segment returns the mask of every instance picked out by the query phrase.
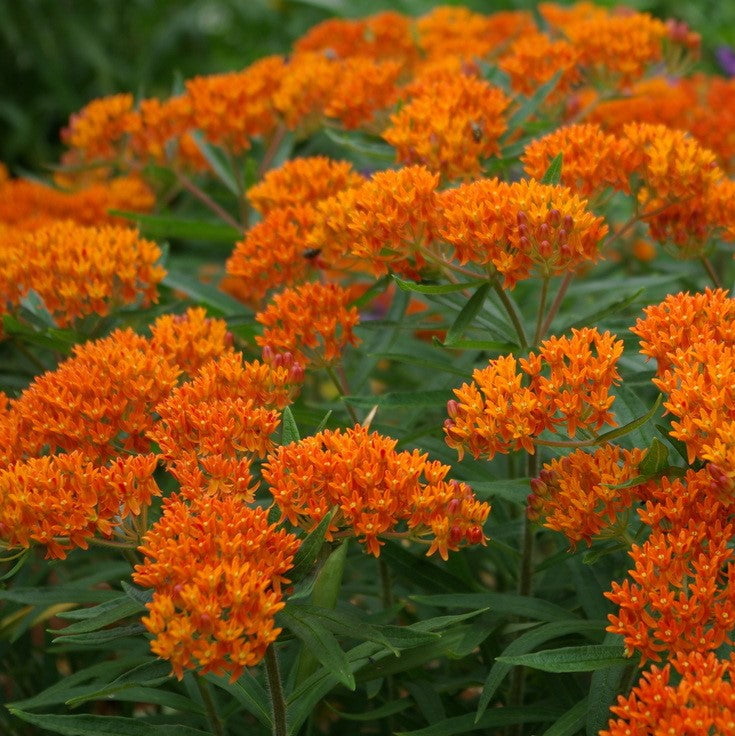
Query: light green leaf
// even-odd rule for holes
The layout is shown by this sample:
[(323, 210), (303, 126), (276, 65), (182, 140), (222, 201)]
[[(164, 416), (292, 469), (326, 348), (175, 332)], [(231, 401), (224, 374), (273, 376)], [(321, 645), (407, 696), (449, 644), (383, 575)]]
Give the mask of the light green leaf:
[(443, 294), (457, 292), (487, 284), (487, 279), (478, 278), (477, 280), (463, 283), (437, 284), (421, 284), (402, 279), (394, 274), (392, 277), (400, 289), (405, 291), (426, 294)]
[(124, 218), (137, 223), (142, 235), (149, 238), (172, 238), (221, 243), (227, 245), (230, 250), (235, 242), (243, 237), (243, 231), (223, 223), (184, 219), (180, 217), (164, 215), (152, 215), (116, 210), (112, 210), (109, 214)]
[(163, 281), (164, 285), (174, 290), (181, 291), (194, 301), (201, 304), (223, 316), (243, 313), (248, 311), (246, 307), (237, 300), (221, 291), (214, 286), (202, 283), (195, 277), (170, 268)]
[(559, 152), (552, 160), (541, 180), (541, 184), (552, 185), (559, 185), (561, 181), (563, 162), (563, 153)]
[(286, 406), (283, 411), (281, 419), (282, 424), (281, 429), (281, 445), (286, 445), (300, 441), (300, 434), (294, 417), (290, 407)]

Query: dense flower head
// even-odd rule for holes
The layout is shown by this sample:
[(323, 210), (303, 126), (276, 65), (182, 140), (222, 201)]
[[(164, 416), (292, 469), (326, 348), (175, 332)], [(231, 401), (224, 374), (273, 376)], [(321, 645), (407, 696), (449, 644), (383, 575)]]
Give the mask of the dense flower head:
[(427, 554), (437, 551), (446, 560), (449, 550), (457, 550), (461, 544), (485, 542), (482, 527), (490, 510), (489, 505), (478, 501), (466, 484), (445, 480), (449, 467), (427, 459), (427, 455), (418, 452), (396, 451), (396, 441), (358, 425), (346, 430), (327, 430), (276, 450), (263, 468), (263, 475), (278, 506), (291, 523), (311, 529), (335, 506), (337, 511), (328, 528), (327, 538), (332, 539), (335, 535), (354, 534), (374, 556), (379, 556), (382, 537), (403, 533), (405, 527), (413, 538), (431, 537), (431, 545)]
[(346, 189), (357, 187), (364, 183), (365, 179), (353, 169), (352, 164), (346, 161), (333, 160), (325, 156), (314, 156), (291, 159), (278, 168), (267, 172), (261, 181), (249, 189), (246, 194), (248, 200), (257, 211), (266, 216), (273, 210), (286, 207), (310, 205)]
[(732, 549), (727, 546), (733, 531), (732, 525), (713, 524), (709, 525), (699, 522), (669, 530), (655, 529), (645, 543), (633, 546), (630, 553), (634, 566), (629, 573), (631, 579), (612, 583), (612, 590), (604, 595), (619, 607), (619, 614), (610, 614), (608, 632), (622, 635), (628, 652), (638, 651), (644, 659), (659, 660), (664, 651), (670, 654), (714, 651), (724, 643), (732, 643), (733, 622), (735, 618), (735, 562)]
[[(600, 732), (600, 736), (649, 736), (653, 734), (690, 734), (694, 736), (723, 735), (735, 733), (735, 686), (732, 681), (735, 670), (735, 656), (722, 660), (712, 653), (692, 652), (677, 657), (662, 668), (654, 666), (644, 673), (629, 695), (620, 695), (611, 710), (616, 718), (610, 720), (607, 729)], [(672, 664), (674, 670), (681, 674), (681, 679), (672, 676)]]
[(557, 154), (562, 154), (562, 164), (561, 183), (583, 196), (590, 197), (609, 187), (630, 193), (629, 175), (639, 166), (639, 155), (627, 141), (605, 132), (597, 124), (577, 124), (560, 128), (549, 134), (533, 141), (525, 147), (521, 160), (528, 176), (540, 180)]
[(158, 462), (153, 455), (118, 458), (109, 466), (95, 466), (80, 452), (20, 460), (0, 470), (0, 541), (7, 547), (29, 547), (33, 542), (46, 546), (47, 557), (64, 558), (69, 550), (75, 547), (87, 549), (91, 538), (97, 535), (109, 538), (120, 521), (131, 514), (137, 515), (160, 492), (152, 476)]
[(603, 219), (587, 211), (587, 203), (566, 187), (544, 184), (532, 179), (509, 184), (495, 179), (480, 179), (443, 192), (439, 197), (440, 219), (439, 235), (452, 246), (461, 263), (470, 262), (492, 268), (503, 276), (505, 288), (512, 288), (518, 281), (529, 278), (534, 267), (545, 277), (575, 270), (581, 263), (595, 261), (600, 257), (599, 245), (608, 231)]
[(157, 263), (162, 253), (156, 244), (140, 237), (136, 231), (115, 226), (85, 227), (70, 221), (58, 221), (31, 231), (10, 229), (0, 233), (0, 248), (4, 266), (0, 275), (0, 310), (11, 308), (32, 290), (38, 294), (59, 326), (67, 326), (79, 318), (92, 314), (105, 315), (118, 306), (125, 304), (148, 304), (157, 299), (157, 286), (166, 273)]
[(557, 74), (561, 74), (552, 96), (554, 100), (569, 92), (572, 87), (579, 82), (581, 77), (577, 65), (579, 53), (571, 43), (562, 39), (553, 39), (543, 33), (526, 33), (513, 42), (508, 50), (499, 60), (499, 68), (509, 75), (513, 90), (524, 95), (530, 95), (537, 89), (551, 80)]
[(155, 202), (153, 191), (137, 176), (128, 176), (95, 181), (68, 190), (60, 189), (27, 179), (8, 179), (0, 182), (0, 223), (30, 230), (49, 225), (58, 219), (71, 220), (81, 225), (98, 226), (106, 224), (128, 224), (124, 219), (108, 214), (109, 210), (144, 212), (151, 210)]
[(280, 56), (271, 56), (260, 60), (241, 71), (196, 77), (186, 82), (186, 96), (191, 106), (192, 120), (210, 142), (227, 147), (235, 153), (250, 149), (252, 138), (266, 136), (273, 132), (278, 122), (277, 114), (273, 103), (273, 96), (278, 88), (284, 75), (285, 63)]
[(307, 247), (323, 249), (327, 262), (337, 262), (340, 255), (349, 255), (360, 262), (375, 275), (384, 275), (390, 270), (413, 278), (425, 263), (421, 250), (431, 243), (435, 235), (436, 207), (436, 189), (439, 177), (420, 165), (394, 170), (380, 171), (359, 188), (345, 191), (319, 203), (317, 207), (317, 222), (307, 238)]
[(404, 165), (421, 164), (434, 171), (438, 171), (444, 179), (466, 178), (480, 174), (483, 160), (499, 152), (498, 140), (507, 128), (505, 112), (511, 102), (502, 90), (489, 84), (484, 80), (462, 74), (457, 74), (447, 78), (443, 75), (422, 85), (420, 93), (410, 99), (390, 118), (391, 124), (383, 133), (384, 139), (396, 148), (397, 158)]
[(359, 341), (352, 329), (360, 322), (357, 307), (350, 307), (350, 292), (335, 284), (308, 283), (298, 287), (288, 288), (276, 295), (266, 309), (256, 314), (255, 319), (264, 326), (263, 335), (256, 338), (257, 343), (275, 353), (290, 353), (301, 363), (329, 364), (339, 360), (347, 345), (357, 345)]
[(128, 128), (128, 120), (133, 110), (133, 94), (123, 93), (93, 100), (78, 112), (72, 115), (67, 126), (62, 132), (61, 136), (64, 143), (78, 152), (87, 161), (115, 159), (122, 151), (123, 140)]
[(137, 584), (154, 589), (152, 601), (147, 604), (148, 614), (141, 620), (154, 638), (150, 646), (154, 653), (170, 662), (175, 676), (182, 680), (185, 670), (197, 669), (202, 673), (228, 674), (233, 682), (248, 668), (258, 663), (281, 631), (274, 624), (274, 616), (283, 607), (281, 587), (299, 545), (296, 537), (268, 523), (266, 510), (251, 507), (235, 497), (209, 497), (187, 502), (175, 495), (165, 500), (162, 516), (145, 536), (139, 551), (145, 556), (144, 562), (136, 567), (132, 578)]
[(708, 288), (703, 292), (670, 294), (659, 304), (645, 307), (645, 319), (638, 319), (631, 331), (641, 339), (641, 353), (657, 360), (657, 374), (662, 375), (670, 366), (673, 355), (680, 350), (684, 350), (699, 342), (714, 341), (729, 345), (735, 345), (735, 299), (730, 298), (726, 290)]
[(487, 367), (473, 371), (473, 381), (453, 390), (456, 398), (449, 401), (447, 408), (449, 416), (444, 425), (445, 441), (462, 456), (466, 449), (476, 458), (482, 456), (492, 459), (495, 454), (523, 449), (533, 454), (535, 450), (534, 440), (545, 430), (559, 431), (563, 424), (568, 436), (573, 437), (580, 428), (600, 429), (604, 424), (615, 425), (615, 420), (610, 411), (614, 398), (610, 393), (611, 386), (619, 379), (616, 364), (623, 350), (623, 343), (609, 333), (600, 333), (595, 329), (573, 330), (572, 337), (551, 338), (541, 344), (538, 352), (518, 361), (511, 355), (491, 360)]
[(313, 230), (317, 217), (313, 207), (307, 204), (281, 207), (271, 210), (263, 219), (248, 230), (242, 240), (238, 241), (225, 266), (229, 279), (222, 285), (228, 292), (250, 306), (259, 307), (269, 292), (286, 287), (292, 287), (307, 280), (323, 262), (320, 249), (310, 249), (306, 242), (307, 236)]
[(101, 464), (123, 452), (150, 452), (150, 445), (144, 434), (154, 422), (153, 409), (175, 386), (181, 370), (162, 354), (152, 349), (148, 341), (128, 329), (114, 331), (109, 337), (76, 346), (72, 357), (64, 361), (54, 370), (38, 376), (13, 404), (8, 419), (14, 442), (13, 446), (2, 448), (7, 457), (31, 457), (45, 452), (76, 452)]
[(539, 476), (531, 481), (532, 493), (528, 500), (528, 515), (530, 519), (541, 522), (545, 527), (563, 533), (572, 544), (584, 541), (590, 546), (593, 537), (616, 535), (619, 515), (625, 523), (627, 514), (640, 495), (640, 486), (626, 484), (639, 476), (638, 466), (646, 453), (640, 449), (628, 450), (607, 443), (592, 454), (579, 450), (545, 464)]

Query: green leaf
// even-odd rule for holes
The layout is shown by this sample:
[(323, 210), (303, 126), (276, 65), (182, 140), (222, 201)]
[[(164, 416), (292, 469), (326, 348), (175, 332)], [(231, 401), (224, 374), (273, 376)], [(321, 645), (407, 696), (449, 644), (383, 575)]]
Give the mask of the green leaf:
[(376, 138), (372, 138), (363, 134), (355, 133), (344, 133), (333, 128), (325, 127), (324, 132), (328, 138), (343, 148), (347, 150), (375, 160), (388, 161), (393, 161), (395, 158), (395, 152), (393, 148)]
[(525, 666), (544, 671), (557, 673), (568, 672), (586, 672), (615, 666), (623, 664), (630, 660), (624, 656), (624, 650), (623, 646), (587, 645), (588, 646), (565, 647), (526, 654), (522, 655), (497, 657), (497, 661), (512, 665)]
[[(503, 653), (503, 657), (514, 657), (529, 652), (547, 641), (563, 636), (576, 633), (583, 634), (593, 634), (601, 632), (605, 629), (606, 621), (558, 621), (542, 625), (520, 636), (508, 645)], [(485, 681), (479, 703), (476, 717), (478, 721), (487, 708), (493, 696), (504, 679), (514, 666), (504, 661), (499, 657), (492, 666)]]
[(46, 730), (66, 736), (209, 736), (207, 732), (180, 725), (160, 725), (147, 723), (140, 718), (129, 718), (109, 716), (83, 715), (38, 715), (11, 708), (11, 713), (22, 720)]
[(349, 713), (338, 710), (328, 705), (330, 709), (342, 719), (350, 721), (375, 723), (381, 719), (393, 715), (402, 711), (411, 706), (411, 702), (406, 699), (389, 701), (382, 706), (362, 713)]
[[(625, 672), (631, 665), (635, 666), (634, 662), (629, 662), (624, 665), (597, 670), (592, 674), (587, 702), (586, 729), (587, 736), (598, 736), (599, 732), (607, 725), (610, 717), (609, 707), (615, 703), (618, 694), (622, 691), (621, 685)], [(621, 639), (620, 635), (608, 633), (602, 644), (618, 643)]]
[(543, 736), (575, 736), (584, 727), (587, 711), (588, 699), (585, 698), (574, 705), (566, 712), (548, 729), (544, 731)]
[(497, 497), (510, 501), (516, 504), (525, 506), (530, 492), (530, 478), (519, 478), (513, 479), (493, 481), (470, 481), (469, 484), (477, 497), (482, 500), (491, 500)]
[(601, 435), (597, 438), (597, 444), (602, 446), (602, 444), (626, 435), (638, 429), (650, 421), (657, 413), (661, 405), (663, 399), (663, 395), (659, 394), (655, 402), (648, 412), (624, 425)]
[(142, 605), (143, 607), (152, 601), (153, 597), (153, 589), (145, 589), (139, 588), (131, 584), (124, 580), (120, 580), (120, 584), (122, 589), (128, 597)]
[(659, 439), (654, 437), (653, 441), (650, 446), (644, 457), (638, 466), (638, 470), (642, 475), (650, 477), (659, 474), (667, 468), (669, 464), (668, 460), (669, 450)]
[(541, 180), (541, 183), (547, 185), (559, 185), (561, 181), (563, 162), (563, 153), (559, 152), (552, 160), (549, 165)]
[(170, 268), (163, 281), (164, 285), (174, 290), (181, 291), (194, 301), (201, 304), (223, 316), (227, 316), (247, 312), (247, 308), (237, 300), (221, 291), (214, 286), (202, 283), (197, 278)]
[(294, 417), (290, 407), (286, 406), (283, 411), (281, 419), (282, 423), (281, 432), (281, 445), (287, 445), (300, 441), (300, 434)]
[(24, 566), (30, 557), (32, 549), (28, 548), (23, 550), (9, 570), (0, 577), (0, 583), (11, 578)]
[(272, 717), (269, 704), (269, 696), (265, 689), (255, 678), (250, 671), (246, 670), (236, 683), (231, 683), (227, 678), (210, 674), (206, 675), (205, 679), (231, 695), (270, 732), (272, 729)]
[(484, 303), (490, 288), (490, 284), (486, 282), (479, 287), (458, 314), (454, 322), (448, 330), (444, 343), (445, 346), (452, 347), (463, 337), (464, 333), (471, 324), (481, 309)]
[(116, 210), (111, 210), (109, 214), (136, 222), (143, 236), (151, 238), (172, 238), (221, 243), (226, 244), (230, 249), (235, 242), (243, 237), (243, 231), (221, 222), (213, 222), (185, 219), (180, 217), (163, 215), (152, 215)]
[(80, 588), (69, 586), (62, 586), (56, 587), (48, 586), (46, 587), (23, 587), (0, 590), (0, 600), (6, 600), (17, 603), (35, 605), (52, 605), (60, 603), (98, 603), (113, 600), (119, 598), (119, 591), (104, 589), (96, 589)]
[(217, 178), (223, 183), (226, 188), (238, 198), (242, 195), (236, 179), (232, 170), (230, 163), (222, 150), (206, 141), (203, 135), (200, 131), (193, 131), (192, 137), (199, 150), (209, 164)]
[(508, 132), (504, 138), (510, 138), (518, 132), (537, 111), (556, 87), (561, 76), (561, 72), (557, 72), (551, 79), (537, 89), (531, 96), (527, 98), (511, 116), (508, 122)]
[(414, 588), (418, 587), (430, 591), (440, 591), (448, 593), (462, 593), (467, 591), (467, 582), (449, 572), (445, 567), (440, 567), (424, 557), (419, 558), (393, 541), (389, 541), (383, 546), (380, 558), (384, 558), (391, 569), (396, 575), (409, 582)]
[(121, 638), (132, 637), (136, 637), (145, 632), (145, 627), (141, 624), (137, 623), (128, 625), (79, 634), (60, 635), (55, 637), (53, 641), (54, 644), (64, 646), (69, 644), (82, 645), (83, 648), (95, 648)]
[(450, 396), (446, 390), (429, 390), (425, 391), (401, 392), (391, 392), (376, 396), (344, 396), (343, 400), (359, 407), (371, 407), (376, 405), (392, 407), (424, 407), (428, 406), (443, 407)]
[(24, 342), (40, 346), (66, 355), (70, 352), (73, 346), (84, 339), (80, 334), (72, 330), (45, 326), (32, 326), (20, 321), (14, 316), (6, 313), (3, 317), (3, 328), (8, 335)]
[(457, 292), (487, 284), (487, 279), (480, 279), (473, 281), (463, 283), (437, 284), (421, 284), (402, 279), (394, 274), (392, 277), (398, 287), (405, 291), (426, 294), (443, 294)]
[(352, 690), (356, 689), (355, 679), (349, 667), (349, 663), (336, 638), (316, 617), (310, 616), (297, 606), (293, 606), (289, 608), (284, 608), (277, 616), (283, 626), (291, 631), (303, 644), (306, 649), (326, 668), (335, 674), (340, 682)]
[(541, 599), (506, 593), (487, 592), (483, 593), (424, 595), (413, 595), (409, 597), (418, 603), (443, 608), (475, 608), (488, 609), (493, 612), (518, 616), (526, 619), (538, 621), (567, 621), (571, 619), (580, 619), (577, 615), (562, 607)]
[(375, 353), (370, 356), (381, 359), (388, 360), (409, 365), (415, 365), (424, 369), (428, 372), (441, 372), (466, 377), (467, 371), (456, 367), (452, 362), (447, 361), (433, 360), (412, 354), (386, 352), (388, 353)]
[(141, 604), (130, 599), (126, 595), (119, 598), (88, 609), (67, 612), (63, 617), (68, 618), (81, 618), (78, 622), (61, 629), (51, 632), (64, 636), (75, 634), (95, 631), (123, 619), (138, 613), (145, 609)]
[(645, 289), (640, 289), (635, 292), (622, 297), (616, 297), (608, 304), (576, 320), (558, 331), (558, 333), (566, 333), (572, 329), (592, 325), (597, 325), (603, 320), (624, 310), (638, 299)]
[(466, 350), (479, 350), (501, 352), (511, 352), (517, 350), (519, 346), (515, 343), (510, 342), (479, 340), (467, 340), (463, 339), (457, 340), (450, 345), (447, 342), (441, 343), (437, 338), (436, 343), (443, 347), (448, 348)]
[(313, 568), (319, 554), (325, 542), (325, 537), (326, 531), (338, 508), (334, 506), (322, 519), (319, 523), (303, 540), (294, 558), (293, 566), (289, 573), (289, 577), (294, 584), (303, 579)]

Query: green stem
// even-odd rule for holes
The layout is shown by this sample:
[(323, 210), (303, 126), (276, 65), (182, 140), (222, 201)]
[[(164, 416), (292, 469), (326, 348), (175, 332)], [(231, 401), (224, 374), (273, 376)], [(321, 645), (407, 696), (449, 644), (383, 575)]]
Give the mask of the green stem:
[(272, 643), (267, 649), (265, 655), (265, 663), (266, 673), (271, 700), (273, 716), (273, 736), (287, 736), (286, 705), (282, 686), (277, 658), (274, 645)]
[(544, 315), (548, 293), (549, 280), (549, 276), (544, 276), (542, 282), (540, 298), (537, 318), (536, 329), (534, 334), (533, 343), (534, 346), (538, 345), (542, 336), (542, 329), (544, 322)]
[[(388, 610), (393, 606), (394, 600), (390, 570), (382, 555), (378, 559), (381, 584), (381, 597), (383, 609)], [(394, 701), (396, 695), (396, 685), (393, 675), (388, 675), (385, 680), (385, 691), (388, 702)], [(394, 719), (393, 715), (389, 715), (386, 720), (386, 729), (389, 734), (393, 734), (395, 729)]]
[(544, 320), (543, 321), (540, 328), (540, 333), (537, 338), (536, 345), (547, 332), (554, 318), (558, 312), (564, 297), (575, 274), (569, 271), (565, 276)]
[(238, 222), (234, 217), (223, 208), (205, 192), (198, 187), (191, 179), (181, 172), (177, 170), (176, 175), (181, 185), (185, 189), (222, 220), (233, 227), (240, 231), (244, 230), (242, 223)]
[[(348, 390), (344, 381), (340, 378), (332, 365), (325, 365), (325, 370), (337, 390), (339, 395), (343, 398), (348, 394)], [(359, 424), (359, 420), (353, 407), (348, 402), (343, 402), (354, 424)]]
[(715, 288), (722, 288), (722, 285), (720, 281), (719, 277), (710, 261), (706, 256), (702, 255), (699, 259), (712, 282)]
[(499, 298), (513, 325), (519, 340), (520, 346), (525, 351), (528, 347), (528, 343), (523, 326), (520, 320), (517, 309), (503, 288), (498, 282), (496, 278), (491, 281), (491, 286)]
[(223, 736), (225, 732), (222, 721), (217, 711), (211, 692), (209, 684), (204, 678), (197, 674), (195, 677), (196, 683), (204, 705), (211, 732), (216, 736)]

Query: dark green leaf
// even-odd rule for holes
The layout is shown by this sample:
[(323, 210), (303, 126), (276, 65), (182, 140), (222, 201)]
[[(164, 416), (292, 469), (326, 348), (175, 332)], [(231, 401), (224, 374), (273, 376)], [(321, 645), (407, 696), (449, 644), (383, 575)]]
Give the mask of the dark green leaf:
[(479, 287), (458, 314), (454, 322), (447, 332), (444, 345), (448, 347), (453, 347), (460, 340), (479, 312), (482, 308), (490, 288), (489, 283), (485, 282)]
[(70, 586), (64, 586), (54, 587), (48, 586), (46, 587), (23, 587), (0, 590), (0, 600), (6, 600), (22, 604), (41, 605), (52, 605), (60, 603), (96, 603), (110, 601), (119, 598), (119, 591), (104, 589), (96, 589), (78, 588)]
[(289, 574), (289, 578), (295, 583), (299, 582), (311, 571), (324, 544), (326, 531), (337, 509), (335, 506), (327, 513), (319, 523), (303, 540), (294, 558), (293, 566)]
[[(89, 609), (67, 612), (66, 618), (74, 618), (75, 613), (81, 620), (62, 629), (52, 632), (64, 636), (95, 631), (123, 619), (138, 613), (145, 609), (139, 602), (131, 600), (126, 595), (122, 597)], [(93, 614), (89, 612), (97, 611)]]
[(446, 342), (442, 343), (436, 338), (435, 342), (443, 347), (459, 350), (478, 350), (500, 352), (511, 352), (518, 349), (519, 346), (515, 343), (509, 342), (478, 340), (467, 340), (463, 339), (457, 340), (450, 345)]
[(629, 422), (622, 426), (601, 435), (597, 438), (597, 444), (601, 445), (605, 443), (626, 435), (641, 427), (651, 420), (658, 412), (663, 399), (663, 395), (659, 394), (655, 402), (648, 412), (641, 416)]
[(543, 736), (576, 736), (584, 726), (586, 717), (588, 700), (589, 699), (585, 698), (574, 705), (566, 712), (548, 729), (544, 731)]
[(426, 391), (402, 392), (387, 393), (376, 396), (345, 396), (343, 400), (357, 407), (371, 407), (375, 405), (393, 407), (424, 407), (428, 406), (443, 407), (450, 396), (447, 391), (439, 390), (430, 390)]
[(152, 215), (116, 210), (111, 210), (110, 214), (130, 220), (137, 223), (143, 235), (150, 238), (172, 238), (223, 243), (231, 248), (234, 243), (243, 236), (243, 231), (221, 222), (210, 222), (198, 220), (189, 220), (174, 216), (160, 215)]
[(530, 493), (530, 478), (518, 478), (513, 479), (494, 481), (471, 481), (469, 482), (476, 496), (483, 500), (491, 500), (497, 497), (507, 500), (525, 507), (527, 499)]
[(381, 719), (400, 712), (411, 706), (411, 702), (405, 699), (394, 701), (386, 703), (382, 706), (362, 713), (350, 713), (339, 711), (331, 707), (329, 708), (342, 719), (349, 721), (366, 722), (375, 723)]
[[(586, 729), (587, 736), (598, 736), (599, 732), (607, 725), (610, 717), (609, 707), (614, 704), (617, 696), (622, 690), (621, 685), (624, 674), (629, 667), (636, 665), (633, 661), (625, 665), (597, 670), (592, 674), (587, 702)], [(620, 635), (608, 633), (602, 643), (609, 645), (619, 643), (621, 639)]]
[(240, 188), (235, 177), (230, 163), (222, 150), (206, 141), (203, 135), (198, 131), (193, 131), (192, 137), (199, 150), (207, 161), (217, 177), (229, 191), (239, 198), (241, 195)]
[(638, 466), (638, 470), (642, 475), (650, 477), (658, 474), (668, 467), (668, 460), (669, 450), (658, 438), (654, 438), (643, 459)]
[(556, 87), (561, 76), (561, 72), (557, 72), (550, 80), (541, 86), (529, 97), (525, 100), (511, 116), (508, 122), (508, 133), (506, 137), (517, 134), (518, 130), (522, 128), (537, 112), (541, 106)]
[(347, 150), (375, 160), (387, 161), (391, 161), (395, 159), (395, 152), (393, 148), (376, 138), (372, 138), (364, 134), (354, 133), (345, 133), (332, 128), (326, 127), (324, 131), (327, 137), (340, 146)]
[(70, 644), (81, 645), (85, 648), (95, 648), (121, 638), (136, 636), (144, 633), (146, 628), (141, 624), (132, 624), (130, 625), (112, 628), (81, 634), (59, 635), (54, 638), (53, 643), (59, 645), (66, 645)]
[(410, 596), (412, 600), (427, 605), (443, 608), (464, 608), (487, 609), (493, 612), (518, 616), (526, 619), (538, 621), (567, 621), (571, 619), (578, 619), (578, 616), (562, 607), (541, 599), (507, 593), (486, 592), (480, 593), (426, 595)]
[(269, 702), (269, 697), (266, 691), (250, 672), (246, 670), (236, 683), (231, 683), (227, 678), (210, 674), (205, 676), (205, 679), (231, 695), (268, 730), (272, 730), (272, 717)]
[(182, 291), (194, 301), (201, 304), (223, 316), (227, 316), (242, 313), (248, 310), (240, 302), (211, 285), (203, 283), (197, 278), (176, 270), (170, 269), (163, 281), (164, 285), (174, 290)]
[(144, 606), (152, 601), (153, 595), (153, 591), (150, 589), (145, 589), (139, 588), (121, 579), (120, 584), (122, 589), (128, 597)]
[(585, 646), (565, 647), (520, 655), (498, 657), (496, 661), (512, 665), (526, 666), (548, 672), (560, 673), (565, 672), (586, 672), (625, 664), (629, 660), (624, 655), (624, 650), (623, 646), (587, 645)]

